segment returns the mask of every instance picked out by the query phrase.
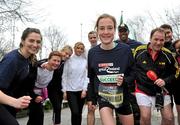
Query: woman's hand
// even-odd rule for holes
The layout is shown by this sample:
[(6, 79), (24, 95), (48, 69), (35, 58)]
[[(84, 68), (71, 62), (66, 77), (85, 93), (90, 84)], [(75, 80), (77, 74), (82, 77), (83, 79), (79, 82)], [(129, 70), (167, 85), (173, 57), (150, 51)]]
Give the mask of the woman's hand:
[(21, 97), (17, 99), (15, 99), (15, 101), (12, 106), (19, 109), (27, 108), (29, 105), (31, 98), (30, 96), (24, 96), (22, 97)]
[(96, 105), (93, 105), (92, 101), (87, 101), (88, 109), (92, 111), (94, 111), (96, 109)]
[(49, 62), (43, 62), (45, 63), (41, 64), (41, 66), (44, 70), (45, 69), (48, 67), (47, 63)]
[(38, 96), (35, 98), (35, 102), (38, 103), (42, 102), (43, 100), (44, 99), (40, 96)]
[(86, 90), (83, 90), (81, 94), (81, 98), (85, 98), (86, 96)]
[(63, 94), (63, 99), (66, 100), (67, 100), (67, 93), (65, 91)]

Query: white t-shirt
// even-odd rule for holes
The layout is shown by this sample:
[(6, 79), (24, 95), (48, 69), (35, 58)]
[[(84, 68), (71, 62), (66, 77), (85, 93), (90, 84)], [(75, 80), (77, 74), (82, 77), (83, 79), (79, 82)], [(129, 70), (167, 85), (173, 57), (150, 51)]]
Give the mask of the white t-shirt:
[(37, 72), (37, 76), (35, 84), (35, 87), (39, 88), (43, 88), (47, 87), (49, 83), (52, 79), (54, 71), (50, 71), (44, 68), (39, 68), (38, 66)]

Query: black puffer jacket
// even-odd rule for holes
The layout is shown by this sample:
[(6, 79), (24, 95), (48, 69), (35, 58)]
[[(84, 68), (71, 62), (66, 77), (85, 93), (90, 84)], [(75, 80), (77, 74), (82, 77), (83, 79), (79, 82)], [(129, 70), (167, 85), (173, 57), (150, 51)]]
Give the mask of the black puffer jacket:
[(154, 96), (156, 93), (161, 91), (161, 88), (154, 84), (154, 81), (150, 80), (146, 75), (147, 71), (152, 70), (157, 74), (158, 78), (160, 78), (164, 80), (166, 85), (165, 86), (171, 93), (172, 86), (172, 82), (175, 78), (176, 69), (174, 65), (175, 63), (175, 61), (171, 53), (168, 49), (164, 48), (162, 48), (158, 55), (157, 59), (154, 61), (153, 61), (151, 56), (148, 51), (148, 45), (141, 45), (136, 49), (134, 54), (135, 58), (136, 66), (136, 76), (137, 88), (145, 93), (149, 95)]

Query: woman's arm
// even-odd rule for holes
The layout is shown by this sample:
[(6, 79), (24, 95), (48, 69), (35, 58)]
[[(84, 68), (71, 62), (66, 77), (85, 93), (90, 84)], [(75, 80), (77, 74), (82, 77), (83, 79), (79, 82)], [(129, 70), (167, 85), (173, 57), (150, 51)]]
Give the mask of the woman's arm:
[(16, 108), (24, 108), (28, 107), (30, 102), (31, 98), (30, 96), (24, 96), (17, 99), (7, 95), (0, 90), (0, 102), (1, 104), (5, 104)]

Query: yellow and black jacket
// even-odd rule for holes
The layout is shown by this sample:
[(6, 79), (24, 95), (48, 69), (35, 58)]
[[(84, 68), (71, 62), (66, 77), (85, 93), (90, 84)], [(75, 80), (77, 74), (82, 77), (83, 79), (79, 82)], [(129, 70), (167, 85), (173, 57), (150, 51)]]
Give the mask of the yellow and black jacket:
[(172, 82), (175, 78), (176, 69), (174, 65), (175, 65), (175, 60), (173, 56), (172, 55), (171, 51), (163, 47), (158, 54), (157, 58), (154, 62), (148, 51), (148, 48), (149, 44), (147, 45), (142, 45), (137, 48), (134, 53), (134, 55), (136, 66), (136, 77), (137, 89), (138, 89), (146, 94), (151, 96), (155, 96), (156, 93), (161, 91), (161, 88), (154, 84), (154, 81), (150, 80), (147, 76), (146, 74), (148, 70), (153, 70), (157, 75), (157, 76), (165, 81), (165, 87), (169, 90), (167, 91), (171, 92), (172, 84)]

